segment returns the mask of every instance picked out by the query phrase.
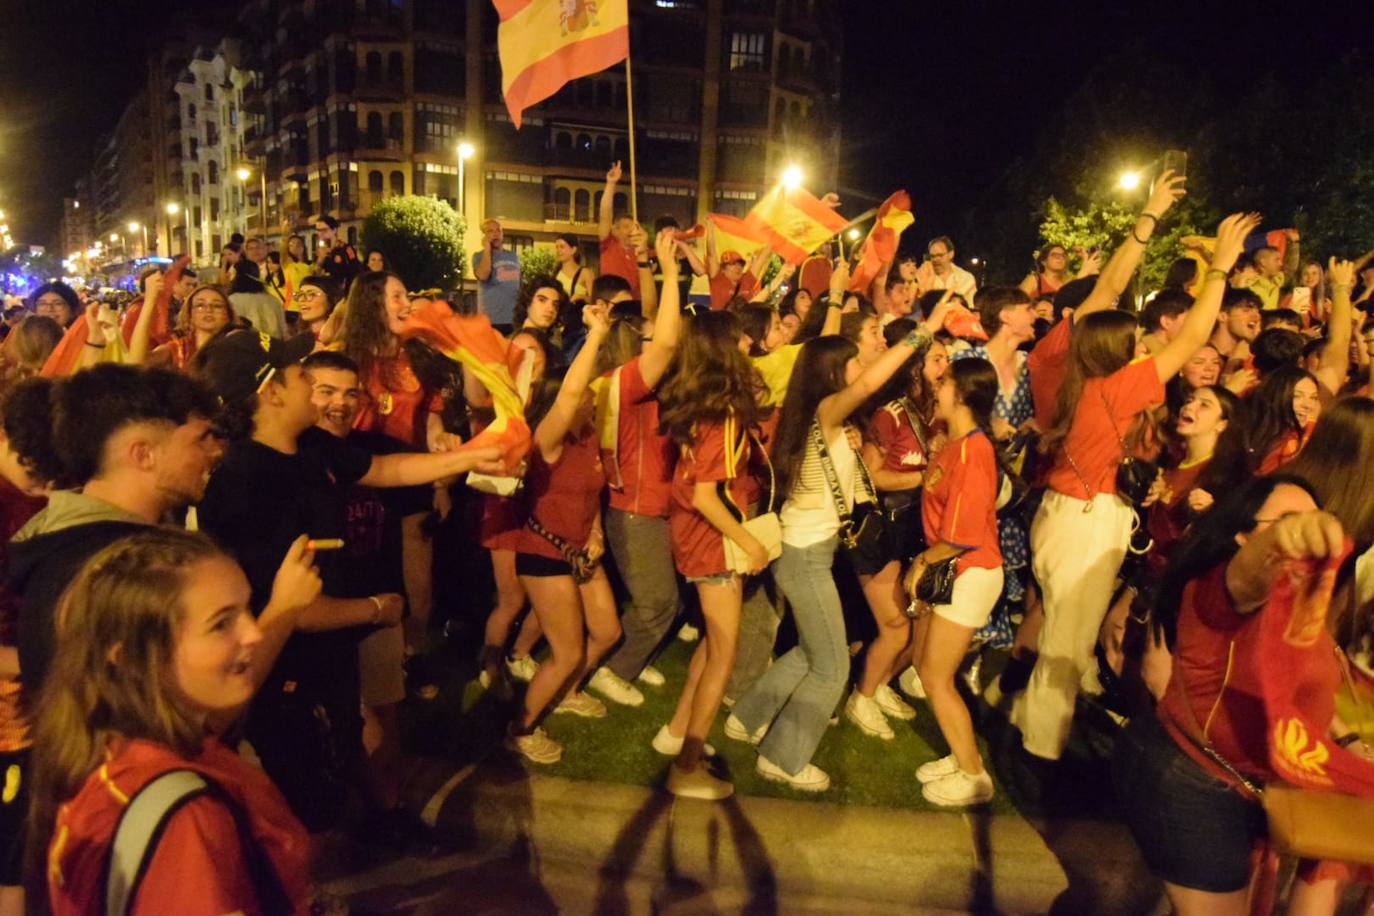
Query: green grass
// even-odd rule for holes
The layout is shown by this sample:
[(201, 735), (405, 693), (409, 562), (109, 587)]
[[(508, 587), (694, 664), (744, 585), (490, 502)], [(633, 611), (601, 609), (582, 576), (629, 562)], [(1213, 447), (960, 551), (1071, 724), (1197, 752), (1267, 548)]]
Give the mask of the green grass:
[[(750, 746), (723, 736), (724, 710), (709, 735), (740, 795), (814, 800), (834, 803), (940, 811), (923, 799), (913, 773), (919, 765), (948, 753), (928, 703), (916, 700), (917, 716), (914, 722), (891, 721), (897, 737), (888, 742), (865, 735), (843, 718), (828, 730), (812, 761), (831, 776), (832, 787), (823, 794), (803, 793), (761, 778), (755, 770), (756, 751)], [(673, 639), (654, 663), (668, 681), (662, 688), (638, 684), (646, 699), (643, 705), (634, 709), (606, 702), (610, 715), (597, 721), (566, 714), (549, 716), (543, 726), (564, 748), (563, 760), (552, 766), (523, 765), (530, 771), (573, 779), (650, 786), (662, 786), (670, 760), (651, 749), (650, 740), (675, 707), (692, 646)], [(1091, 716), (1082, 716), (1066, 759), (1053, 768), (1032, 766), (1019, 752), (1019, 739), (1000, 716), (974, 703), (975, 726), (980, 734), (980, 748), (999, 788), (990, 808), (996, 813), (1050, 814), (1098, 817), (1110, 810), (1110, 788), (1104, 766), (1102, 732)], [(411, 750), (441, 755), (460, 763), (497, 753), (512, 708), (483, 691), (476, 682), (473, 662), (446, 652), (448, 678), (440, 697), (432, 703), (409, 705), (403, 717), (404, 737)], [(992, 656), (985, 665), (987, 679), (1000, 667), (1001, 659)]]

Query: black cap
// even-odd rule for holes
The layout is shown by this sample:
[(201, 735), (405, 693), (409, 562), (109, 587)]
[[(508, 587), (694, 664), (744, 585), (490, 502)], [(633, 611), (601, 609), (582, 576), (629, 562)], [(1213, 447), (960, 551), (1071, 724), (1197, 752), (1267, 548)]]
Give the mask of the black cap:
[(201, 377), (224, 404), (243, 404), (260, 391), (275, 372), (303, 359), (313, 351), (316, 341), (312, 334), (302, 334), (283, 341), (252, 329), (241, 329), (228, 332), (209, 343), (198, 357)]

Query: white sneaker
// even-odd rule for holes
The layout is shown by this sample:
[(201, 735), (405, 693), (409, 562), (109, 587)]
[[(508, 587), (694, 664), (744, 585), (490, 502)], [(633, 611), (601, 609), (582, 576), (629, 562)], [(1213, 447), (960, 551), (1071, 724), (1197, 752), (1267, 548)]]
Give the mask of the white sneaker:
[(936, 805), (946, 807), (955, 807), (979, 804), (989, 801), (994, 796), (994, 786), (990, 775), (985, 771), (974, 776), (957, 769), (952, 773), (922, 786), (923, 798)]
[(604, 718), (607, 714), (607, 708), (602, 702), (580, 691), (567, 694), (560, 704), (553, 710), (555, 714), (568, 713), (587, 718)]
[(922, 784), (930, 783), (950, 775), (959, 769), (956, 757), (952, 754), (945, 757), (922, 764), (916, 771), (916, 779)]
[[(680, 737), (672, 735), (666, 723), (657, 732), (651, 743), (654, 750), (663, 755), (675, 757), (680, 754), (685, 740), (685, 736)], [(709, 743), (704, 743), (703, 754), (708, 757), (716, 756), (716, 749)]]
[(612, 701), (624, 706), (637, 707), (643, 704), (644, 700), (643, 694), (635, 687), (606, 667), (599, 667), (588, 682), (588, 687), (594, 689)]
[(874, 698), (864, 696), (856, 690), (851, 695), (844, 708), (845, 716), (862, 731), (867, 734), (885, 740), (892, 740), (895, 736), (893, 731)]
[(915, 719), (917, 714), (916, 709), (906, 702), (887, 684), (880, 684), (876, 689), (873, 698), (885, 715), (904, 721), (909, 721)]
[(507, 657), (506, 666), (511, 675), (521, 681), (529, 682), (537, 671), (539, 666), (532, 656), (525, 656), (520, 658)]
[(664, 685), (665, 681), (664, 675), (654, 667), (650, 665), (644, 668), (638, 676), (637, 680), (651, 687), (660, 687)]
[(761, 755), (757, 758), (756, 771), (767, 780), (786, 784), (797, 790), (807, 792), (824, 792), (830, 787), (830, 778), (826, 773), (814, 765), (809, 763), (796, 775), (790, 774)]
[(753, 745), (759, 745), (767, 731), (768, 725), (761, 726), (751, 735), (742, 721), (733, 713), (728, 716), (724, 726), (724, 732), (726, 736), (734, 740), (747, 742)]
[(925, 699), (926, 695), (918, 674), (914, 666), (908, 666), (899, 677), (899, 686), (903, 693), (914, 699)]
[(670, 765), (666, 785), (666, 790), (677, 797), (711, 801), (718, 801), (730, 797), (734, 790), (731, 782), (716, 777), (705, 764), (701, 763), (691, 772), (684, 771), (675, 764)]
[(695, 642), (700, 638), (700, 632), (698, 628), (690, 624), (684, 624), (679, 630), (676, 637), (681, 641), (690, 643)]
[(557, 763), (561, 758), (562, 746), (552, 739), (539, 727), (527, 735), (514, 735), (508, 733), (506, 741), (507, 747), (534, 763), (547, 764)]

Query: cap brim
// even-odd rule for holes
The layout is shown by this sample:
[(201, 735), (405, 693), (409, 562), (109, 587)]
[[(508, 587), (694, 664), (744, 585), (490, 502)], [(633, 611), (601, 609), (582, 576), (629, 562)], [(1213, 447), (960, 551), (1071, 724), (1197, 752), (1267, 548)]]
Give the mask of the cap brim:
[(280, 369), (303, 360), (313, 352), (317, 342), (313, 334), (303, 333), (284, 340), (278, 340), (274, 339), (269, 349), (268, 358), (271, 365), (276, 369)]

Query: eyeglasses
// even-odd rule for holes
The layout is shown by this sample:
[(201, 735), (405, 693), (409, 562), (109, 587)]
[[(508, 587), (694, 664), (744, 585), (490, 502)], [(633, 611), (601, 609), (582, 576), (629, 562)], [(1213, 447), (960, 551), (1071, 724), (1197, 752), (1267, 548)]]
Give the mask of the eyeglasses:
[(215, 302), (207, 302), (203, 301), (201, 302), (192, 303), (191, 307), (192, 311), (200, 312), (221, 311), (227, 312), (227, 306), (221, 303)]
[(323, 292), (317, 289), (304, 289), (294, 293), (292, 297), (294, 301), (303, 301), (322, 296)]

